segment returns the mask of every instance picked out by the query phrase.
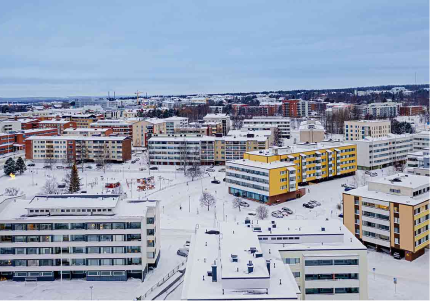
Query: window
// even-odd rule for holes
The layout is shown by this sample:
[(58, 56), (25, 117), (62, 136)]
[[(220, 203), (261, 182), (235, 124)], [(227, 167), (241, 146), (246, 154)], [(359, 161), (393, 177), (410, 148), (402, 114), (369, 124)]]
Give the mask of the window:
[(342, 259), (340, 260), (334, 260), (334, 265), (358, 265), (358, 259)]
[(284, 263), (287, 264), (293, 265), (298, 264), (300, 264), (300, 258), (284, 258)]
[(307, 288), (306, 290), (306, 294), (333, 294), (333, 288)]
[(394, 240), (395, 244), (399, 245), (399, 238), (395, 238)]
[(300, 272), (292, 272), (294, 277), (297, 278), (301, 277), (300, 276)]
[(333, 265), (333, 260), (306, 260), (305, 262), (305, 266), (318, 266)]
[(350, 293), (354, 293), (358, 294), (359, 292), (359, 288), (357, 287), (350, 287), (346, 288), (335, 288), (335, 293), (338, 294)]
[(155, 218), (149, 217), (151, 218), (147, 218), (147, 224), (154, 224), (155, 220)]

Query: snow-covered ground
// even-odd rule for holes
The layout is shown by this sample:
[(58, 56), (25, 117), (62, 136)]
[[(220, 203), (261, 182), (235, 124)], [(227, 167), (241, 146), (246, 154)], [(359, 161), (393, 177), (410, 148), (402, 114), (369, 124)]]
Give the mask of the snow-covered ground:
[[(148, 176), (150, 170), (138, 171), (142, 167), (147, 167), (141, 160), (135, 164), (111, 165), (106, 172), (93, 169), (79, 172), (82, 179), (83, 189), (90, 193), (105, 193), (104, 183), (119, 181), (129, 197), (157, 199), (161, 201), (161, 255), (160, 264), (143, 283), (138, 280), (130, 280), (126, 282), (88, 282), (80, 280), (47, 282), (27, 285), (10, 281), (0, 282), (0, 299), (89, 299), (91, 292), (90, 286), (93, 286), (93, 299), (132, 299), (145, 293), (148, 289), (184, 259), (176, 255), (177, 249), (181, 247), (194, 231), (196, 227), (212, 228), (220, 221), (242, 220), (260, 204), (248, 202), (251, 207), (238, 209), (232, 207), (233, 196), (229, 195), (226, 184), (222, 180), (226, 173), (218, 171), (223, 167), (215, 167), (216, 171), (202, 179), (192, 181), (180, 171), (175, 171), (175, 166), (161, 166), (159, 171), (151, 171), (151, 175), (155, 176), (155, 189), (148, 192), (138, 192), (136, 182), (130, 185), (131, 180)], [(368, 261), (369, 279), (369, 299), (429, 299), (429, 252), (413, 262), (399, 261), (386, 254), (369, 251)], [(343, 189), (341, 185), (345, 183), (352, 185), (359, 183), (363, 184), (369, 178), (359, 170), (358, 176), (344, 178), (307, 186), (308, 192), (304, 197), (282, 204), (270, 207), (270, 212), (287, 206), (296, 213), (284, 218), (289, 219), (322, 220), (327, 218), (340, 219), (338, 216), (340, 212), (335, 206), (340, 203)], [(53, 170), (42, 169), (43, 164), (37, 164), (36, 168), (29, 168), (25, 174), (12, 179), (8, 177), (0, 177), (0, 195), (5, 187), (18, 187), (30, 198), (41, 191), (43, 185), (48, 177), (53, 177), (60, 181), (69, 170), (59, 170), (54, 166)], [(213, 194), (217, 200), (216, 208), (201, 208), (198, 201), (203, 190)], [(305, 209), (302, 204), (310, 200), (317, 200), (323, 204), (315, 209)], [(166, 299), (180, 299), (180, 286)], [(394, 292), (393, 276), (398, 278), (397, 293)], [(212, 184), (211, 181), (214, 177), (221, 180), (221, 184)], [(380, 176), (393, 172), (388, 169), (379, 172)], [(376, 268), (374, 279), (372, 268)]]

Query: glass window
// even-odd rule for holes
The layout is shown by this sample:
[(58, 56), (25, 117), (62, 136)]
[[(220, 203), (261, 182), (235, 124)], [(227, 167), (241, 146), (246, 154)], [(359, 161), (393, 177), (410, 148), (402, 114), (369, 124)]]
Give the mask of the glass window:
[(124, 247), (113, 247), (113, 253), (124, 253)]
[(334, 260), (334, 265), (358, 265), (358, 259), (344, 259), (342, 260)]
[(113, 265), (125, 265), (126, 263), (125, 264), (125, 259), (113, 259)]
[(129, 229), (140, 229), (141, 227), (141, 223), (139, 222), (130, 222), (129, 225)]
[(61, 230), (65, 229), (68, 230), (69, 228), (69, 224), (65, 223), (58, 223), (54, 224), (54, 229), (57, 230)]
[(70, 228), (74, 230), (81, 229), (85, 229), (86, 224), (84, 223), (71, 223), (70, 226)]
[(39, 254), (39, 252), (38, 248), (27, 248), (27, 254)]
[(101, 253), (112, 253), (112, 247), (101, 247)]
[(83, 247), (73, 247), (72, 249), (72, 253), (76, 253), (80, 254), (85, 253), (85, 248)]
[(100, 248), (98, 247), (87, 247), (87, 253), (100, 253)]
[(88, 266), (99, 266), (100, 264), (98, 259), (88, 259), (87, 262), (88, 262)]
[(15, 236), (14, 239), (15, 242), (26, 242), (26, 236)]
[(25, 260), (14, 260), (15, 267), (16, 266), (25, 266), (27, 265), (27, 261)]
[(125, 223), (112, 223), (112, 229), (125, 229)]

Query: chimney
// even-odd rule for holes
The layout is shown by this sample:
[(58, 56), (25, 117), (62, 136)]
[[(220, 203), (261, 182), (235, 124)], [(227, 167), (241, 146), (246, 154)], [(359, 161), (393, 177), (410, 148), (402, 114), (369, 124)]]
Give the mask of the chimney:
[(247, 264), (248, 272), (248, 274), (252, 273), (254, 269), (254, 265), (253, 265), (252, 261), (248, 261), (250, 262)]
[(217, 265), (215, 264), (213, 265), (212, 266), (212, 282), (217, 282)]

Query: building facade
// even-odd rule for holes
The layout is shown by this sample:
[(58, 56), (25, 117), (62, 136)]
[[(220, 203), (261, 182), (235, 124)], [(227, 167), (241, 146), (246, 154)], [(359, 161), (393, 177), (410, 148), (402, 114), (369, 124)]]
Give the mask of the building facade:
[(25, 157), (30, 160), (52, 162), (64, 162), (87, 161), (110, 162), (124, 162), (131, 159), (131, 139), (128, 137), (98, 137), (92, 136), (88, 137), (80, 136), (51, 136), (47, 137), (41, 136), (33, 136), (25, 140)]
[(429, 145), (430, 139), (430, 132), (428, 131), (423, 131), (413, 135), (413, 147), (414, 151), (419, 151), (421, 150), (430, 148), (430, 143)]
[(231, 124), (230, 116), (226, 114), (208, 114), (202, 118), (206, 122), (210, 122), (221, 123), (222, 125), (222, 132), (225, 137), (230, 130)]
[(332, 179), (336, 177), (350, 175), (354, 174), (357, 169), (357, 150), (356, 145), (337, 142), (323, 142), (319, 144), (301, 144), (291, 147), (274, 148), (264, 151), (258, 151), (248, 152), (244, 154), (244, 159), (265, 163), (278, 162), (284, 162), (293, 163), (296, 167), (296, 182), (301, 185), (311, 182), (315, 182)]
[(358, 168), (369, 170), (378, 169), (393, 165), (397, 166), (406, 163), (407, 154), (413, 151), (413, 135), (408, 134), (398, 135), (391, 134), (387, 136), (379, 138), (366, 138), (361, 140), (353, 141), (351, 142), (357, 145), (357, 154), (358, 158), (357, 160)]
[(299, 128), (300, 138), (300, 142), (303, 143), (317, 143), (323, 141), (325, 137), (325, 133), (324, 128), (320, 122), (316, 120), (307, 120), (302, 122), (301, 123)]
[(344, 137), (345, 141), (349, 141), (365, 139), (363, 138), (367, 137), (376, 138), (385, 137), (391, 134), (391, 122), (388, 120), (362, 120), (358, 121), (345, 121), (344, 128)]
[(14, 198), (5, 199), (0, 205), (0, 276), (17, 281), (26, 281), (30, 279), (40, 281), (79, 278), (89, 281), (125, 281), (131, 277), (144, 280), (149, 267), (156, 267), (160, 256), (160, 226), (158, 201), (126, 200), (117, 195), (37, 195), (31, 200), (22, 200)]
[(405, 256), (406, 260), (411, 261), (424, 254), (424, 248), (429, 247), (429, 184), (428, 177), (403, 174), (396, 174), (391, 176), (370, 181), (367, 186), (357, 188), (343, 193), (343, 213), (344, 225), (358, 238), (366, 244), (380, 248), (388, 249), (391, 253), (398, 252), (401, 256)]
[(243, 127), (245, 127), (249, 129), (262, 129), (266, 127), (267, 126), (276, 126), (278, 129), (278, 137), (281, 139), (289, 139), (291, 135), (291, 130), (290, 119), (288, 118), (258, 118), (256, 117), (252, 119), (245, 119), (243, 122)]
[(406, 173), (411, 174), (426, 176), (430, 176), (430, 160), (429, 149), (423, 149), (422, 151), (418, 151), (416, 152), (410, 153), (407, 155), (407, 159), (405, 171)]
[(296, 118), (307, 117), (309, 116), (310, 109), (309, 108), (309, 102), (301, 99), (293, 99), (291, 100), (283, 100), (282, 103), (282, 108), (283, 116), (286, 117)]
[(60, 120), (52, 119), (53, 120), (48, 120), (40, 121), (38, 124), (39, 128), (44, 129), (50, 128), (54, 128), (57, 129), (57, 133), (58, 135), (62, 135), (63, 134), (65, 129), (72, 128), (76, 128), (76, 122), (64, 120)]

